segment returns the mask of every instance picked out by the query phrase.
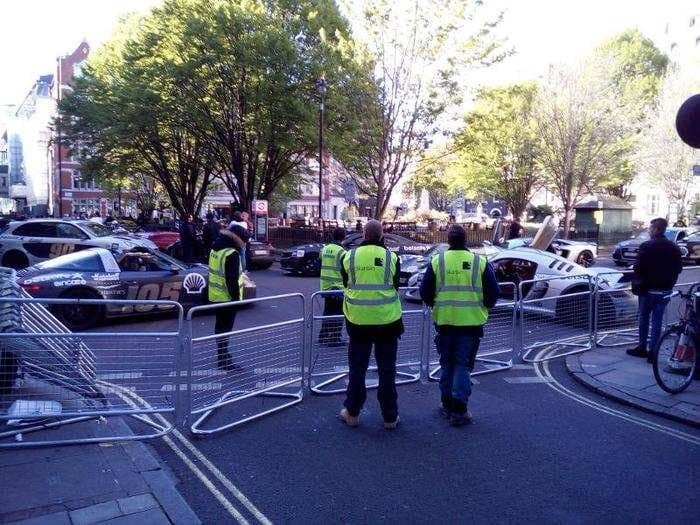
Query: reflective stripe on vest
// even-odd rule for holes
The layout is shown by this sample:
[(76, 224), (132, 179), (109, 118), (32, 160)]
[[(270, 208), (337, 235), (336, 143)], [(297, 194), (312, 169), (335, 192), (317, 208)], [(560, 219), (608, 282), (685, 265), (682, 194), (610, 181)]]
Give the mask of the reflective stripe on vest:
[(324, 246), (320, 254), (321, 263), (320, 286), (320, 290), (340, 289), (343, 287), (342, 276), (340, 270), (340, 260), (345, 252), (343, 248), (335, 243)]
[(373, 245), (365, 245), (350, 250), (342, 260), (343, 267), (348, 275), (348, 284), (345, 290), (343, 308), (344, 314), (351, 323), (362, 325), (376, 325), (389, 324), (401, 318), (401, 305), (399, 296), (393, 284), (396, 268), (397, 256), (384, 247)]
[(242, 301), (244, 297), (244, 282), (240, 258), (240, 254), (235, 249), (229, 248), (219, 250), (210, 252), (209, 261), (209, 275), (208, 298), (210, 302), (229, 302), (233, 300), (226, 283), (225, 267), (228, 256), (234, 255), (239, 257), (239, 274), (238, 279), (239, 297)]
[(486, 323), (488, 316), (488, 311), (483, 304), (482, 276), (486, 266), (486, 259), (465, 250), (449, 250), (433, 257), (431, 264), (436, 277), (436, 292), (433, 310), (433, 318), (436, 324), (454, 326), (479, 326)]

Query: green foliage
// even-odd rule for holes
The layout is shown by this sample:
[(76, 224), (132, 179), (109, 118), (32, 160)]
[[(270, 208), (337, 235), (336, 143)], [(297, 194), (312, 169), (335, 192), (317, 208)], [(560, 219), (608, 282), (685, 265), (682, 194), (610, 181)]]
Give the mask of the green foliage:
[(64, 127), (67, 144), (82, 148), (89, 171), (107, 179), (117, 172), (146, 172), (158, 178), (178, 210), (196, 211), (200, 207), (213, 173), (222, 179), (239, 205), (248, 209), (253, 198), (269, 198), (285, 178), (292, 177), (316, 151), (318, 101), (314, 82), (324, 74), (330, 87), (327, 97), (327, 139), (331, 149), (340, 135), (356, 126), (357, 114), (346, 106), (347, 93), (366, 87), (367, 72), (356, 58), (348, 26), (333, 0), (169, 0), (142, 19), (124, 25), (114, 39), (90, 62), (84, 79), (62, 105), (60, 125)]
[(474, 109), (466, 115), (464, 128), (457, 135), (452, 147), (459, 159), (460, 170), (459, 185), (470, 193), (480, 197), (497, 196), (503, 199), (514, 216), (521, 217), (534, 191), (541, 185), (542, 179), (538, 164), (541, 146), (533, 113), (537, 89), (531, 82), (481, 90), (476, 99)]

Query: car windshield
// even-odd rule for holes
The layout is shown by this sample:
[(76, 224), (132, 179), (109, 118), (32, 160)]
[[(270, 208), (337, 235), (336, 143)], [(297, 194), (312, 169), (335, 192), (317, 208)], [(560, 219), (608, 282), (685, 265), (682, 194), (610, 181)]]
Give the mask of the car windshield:
[(104, 270), (99, 254), (87, 251), (85, 252), (76, 252), (38, 263), (34, 266), (39, 269), (50, 269), (76, 271), (99, 272)]
[(162, 252), (159, 251), (152, 254), (160, 261), (163, 266), (168, 266), (168, 265), (174, 269), (185, 269), (182, 263), (176, 259)]
[(93, 235), (97, 237), (103, 237), (111, 235), (113, 233), (111, 229), (101, 224), (93, 222), (84, 222), (79, 224), (81, 227), (87, 230)]

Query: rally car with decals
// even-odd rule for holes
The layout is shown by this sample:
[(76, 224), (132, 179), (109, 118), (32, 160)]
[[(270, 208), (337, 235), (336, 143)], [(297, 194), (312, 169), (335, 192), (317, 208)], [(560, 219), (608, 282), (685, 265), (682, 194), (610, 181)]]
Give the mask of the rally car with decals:
[[(119, 300), (165, 300), (179, 302), (185, 309), (207, 303), (208, 267), (200, 264), (187, 265), (157, 250), (139, 250), (113, 251), (102, 248), (91, 248), (42, 262), (18, 272), (18, 283), (32, 296), (38, 298), (69, 298)], [(72, 330), (78, 331), (87, 329), (107, 319), (170, 310), (173, 306), (107, 304), (107, 305), (70, 304), (51, 306), (58, 318)], [(256, 284), (244, 273), (244, 300), (256, 297)]]
[(46, 260), (87, 249), (97, 247), (120, 251), (142, 248), (148, 250), (156, 250), (156, 245), (147, 239), (141, 239), (128, 234), (116, 234), (109, 228), (99, 223), (90, 221), (76, 221), (53, 219), (35, 219), (24, 221), (17, 221), (6, 224), (0, 232), (0, 265), (19, 270)]
[[(280, 262), (282, 269), (292, 274), (311, 276), (320, 276), (320, 253), (323, 248), (323, 242), (296, 246), (283, 252)], [(412, 267), (413, 260), (426, 252), (430, 249), (430, 245), (422, 243), (394, 234), (386, 233), (383, 238), (388, 249), (396, 253), (401, 258), (401, 272), (400, 279), (401, 285), (405, 285), (408, 279), (416, 271)], [(348, 249), (359, 246), (363, 238), (363, 233), (351, 233), (342, 244), (344, 248)], [(404, 264), (410, 269), (404, 271)]]

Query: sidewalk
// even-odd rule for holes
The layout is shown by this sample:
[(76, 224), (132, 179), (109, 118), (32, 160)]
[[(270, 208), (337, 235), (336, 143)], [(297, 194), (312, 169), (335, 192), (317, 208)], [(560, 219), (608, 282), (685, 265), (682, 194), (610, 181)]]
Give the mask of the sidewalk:
[(651, 365), (646, 360), (629, 356), (625, 352), (625, 348), (599, 348), (578, 355), (570, 356), (566, 359), (567, 370), (577, 381), (604, 396), (646, 411), (696, 426), (700, 426), (700, 381), (694, 380), (685, 392), (673, 395), (665, 392), (658, 387), (655, 381)]
[[(0, 450), (0, 478), (2, 482), (0, 493), (0, 523), (83, 525), (102, 523), (117, 525), (136, 524), (199, 524), (199, 520), (176, 489), (176, 480), (142, 442), (114, 443)], [(35, 433), (34, 439), (58, 439), (99, 435), (129, 434), (130, 430), (122, 418), (112, 418), (105, 422), (89, 421)]]

